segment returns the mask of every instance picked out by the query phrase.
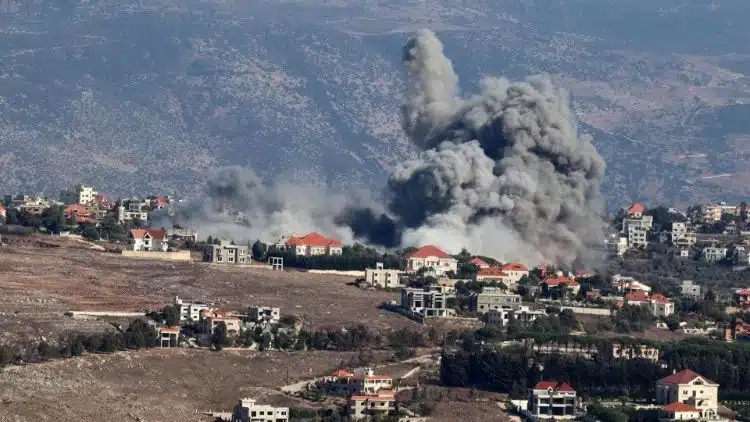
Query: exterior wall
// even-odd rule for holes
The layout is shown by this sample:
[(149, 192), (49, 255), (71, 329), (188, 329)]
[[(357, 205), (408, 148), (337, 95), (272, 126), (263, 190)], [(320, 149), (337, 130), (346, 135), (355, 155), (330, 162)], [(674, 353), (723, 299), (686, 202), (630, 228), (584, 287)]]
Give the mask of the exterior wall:
[(169, 261), (192, 261), (189, 251), (165, 252), (156, 253), (144, 251), (136, 251), (122, 250), (122, 256), (124, 257), (140, 259), (145, 259)]
[(530, 412), (536, 417), (540, 419), (573, 419), (575, 415), (576, 392), (566, 392), (533, 390), (530, 401)]
[(372, 413), (386, 413), (395, 411), (395, 400), (393, 399), (376, 397), (354, 396), (348, 401), (348, 410), (349, 416), (351, 421), (362, 420), (368, 420), (368, 419)]
[(566, 306), (561, 306), (560, 309), (562, 310), (569, 309), (576, 314), (587, 315), (608, 316), (612, 314), (610, 309), (600, 308), (578, 307)]
[(718, 384), (696, 384), (702, 382), (697, 378), (690, 383), (684, 384), (663, 384), (658, 382), (656, 388), (657, 398), (657, 404), (667, 404), (675, 402), (679, 402), (689, 404), (704, 412), (711, 409), (715, 412), (718, 407)]
[(406, 288), (402, 289), (401, 306), (413, 312), (419, 313), (426, 317), (429, 316), (450, 316), (455, 314), (455, 311), (447, 307), (447, 300), (452, 296), (445, 293), (441, 290), (433, 287), (424, 289), (410, 288)]
[(657, 317), (665, 317), (670, 315), (674, 313), (674, 303), (670, 301), (668, 302), (661, 302), (651, 301), (650, 306), (652, 314)]
[(235, 407), (232, 416), (232, 422), (287, 422), (289, 419), (289, 408), (285, 407), (276, 407), (265, 405), (260, 405), (256, 404), (255, 400), (247, 399), (243, 399)]
[(166, 252), (168, 249), (168, 244), (166, 240), (162, 239), (154, 238), (147, 234), (141, 239), (134, 239), (133, 247), (133, 251), (157, 251)]
[(208, 333), (213, 333), (215, 328), (219, 325), (220, 322), (224, 322), (227, 328), (227, 335), (235, 335), (240, 333), (240, 320), (236, 318), (209, 317), (204, 320), (204, 331)]
[(365, 270), (365, 280), (368, 285), (384, 288), (394, 288), (403, 287), (401, 281), (401, 277), (404, 273), (403, 271), (395, 269), (368, 269)]
[(726, 256), (728, 251), (727, 248), (714, 248), (711, 247), (703, 249), (703, 256), (705, 261), (710, 262), (715, 262), (723, 260)]
[(248, 249), (246, 246), (232, 245), (227, 245), (224, 244), (220, 245), (211, 245), (204, 250), (204, 261), (221, 264), (228, 264), (232, 265), (237, 264), (245, 264), (249, 262)]
[(496, 310), (503, 309), (518, 309), (521, 305), (521, 295), (507, 294), (496, 292), (484, 292), (470, 297), (469, 306), (470, 311), (484, 313), (492, 309)]
[(456, 259), (450, 258), (427, 257), (427, 258), (408, 258), (406, 268), (407, 272), (416, 272), (425, 267), (438, 275), (442, 275), (450, 271), (457, 272), (457, 267), (458, 263)]
[(254, 318), (258, 321), (262, 321), (273, 324), (280, 322), (280, 308), (276, 307), (252, 307), (248, 309), (248, 317)]

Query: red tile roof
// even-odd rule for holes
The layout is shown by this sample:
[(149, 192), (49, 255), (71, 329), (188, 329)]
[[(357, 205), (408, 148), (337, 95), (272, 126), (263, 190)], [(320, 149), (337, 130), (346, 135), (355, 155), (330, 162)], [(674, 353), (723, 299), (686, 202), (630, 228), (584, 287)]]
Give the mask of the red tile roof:
[(528, 271), (528, 267), (524, 265), (519, 263), (508, 263), (501, 266), (502, 269), (506, 271)]
[(568, 384), (564, 382), (550, 381), (540, 381), (534, 388), (534, 390), (543, 390), (545, 391), (551, 389), (555, 391), (566, 392), (575, 392), (575, 390)]
[(548, 286), (555, 287), (561, 285), (566, 285), (570, 287), (575, 287), (580, 284), (571, 279), (563, 276), (559, 276), (561, 277), (547, 278), (542, 282)]
[(588, 270), (576, 270), (574, 274), (575, 278), (586, 278), (591, 277), (596, 274), (595, 273), (594, 271)]
[(180, 328), (178, 327), (161, 327), (159, 330), (160, 332), (165, 333), (175, 333), (179, 334), (180, 332)]
[(646, 209), (644, 205), (639, 203), (636, 203), (632, 205), (628, 211), (628, 214), (631, 215), (640, 213), (640, 214), (644, 213)]
[(742, 289), (736, 292), (735, 294), (743, 296), (748, 295), (750, 295), (750, 288), (744, 288), (746, 289)]
[(326, 237), (316, 232), (312, 232), (304, 236), (298, 237), (292, 237), (285, 242), (285, 245), (290, 246), (302, 246), (325, 247), (341, 247), (344, 245), (342, 243), (334, 239)]
[(350, 372), (345, 369), (339, 369), (330, 374), (333, 377), (338, 377), (343, 378), (348, 377), (352, 377), (354, 374)]
[(701, 375), (689, 369), (684, 369), (684, 370), (668, 376), (659, 380), (659, 383), (664, 384), (687, 384), (691, 382), (697, 378), (701, 378), (710, 384), (716, 384), (716, 383)]
[(432, 245), (427, 245), (420, 248), (409, 255), (408, 258), (421, 258), (436, 257), (442, 259), (452, 259), (452, 257), (437, 247)]
[(679, 402), (673, 402), (673, 403), (663, 406), (663, 411), (671, 413), (694, 412), (700, 411), (696, 408), (687, 404)]
[(670, 301), (669, 300), (666, 296), (657, 293), (657, 294), (652, 295), (649, 299), (650, 301), (660, 303), (667, 303)]
[(70, 216), (74, 214), (83, 216), (88, 215), (89, 211), (88, 207), (80, 204), (72, 204), (65, 208), (63, 213), (67, 216)]
[(497, 277), (508, 277), (509, 275), (502, 270), (504, 269), (497, 267), (492, 267), (490, 268), (484, 268), (480, 269), (477, 273), (477, 276), (488, 277), (494, 276)]
[(131, 236), (136, 239), (143, 239), (147, 233), (153, 238), (160, 239), (164, 239), (166, 235), (166, 230), (158, 229), (147, 228), (145, 229), (131, 229), (130, 232)]
[(489, 266), (489, 264), (485, 261), (480, 258), (476, 257), (469, 262), (481, 268), (488, 268)]
[(649, 300), (648, 295), (648, 294), (643, 291), (639, 290), (635, 291), (635, 292), (625, 295), (625, 300), (629, 302), (644, 302)]

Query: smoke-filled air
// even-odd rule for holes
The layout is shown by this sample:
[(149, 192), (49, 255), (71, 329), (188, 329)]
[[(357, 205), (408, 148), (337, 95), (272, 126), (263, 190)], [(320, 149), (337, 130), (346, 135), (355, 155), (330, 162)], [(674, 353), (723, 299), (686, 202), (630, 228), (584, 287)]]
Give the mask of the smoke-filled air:
[(236, 169), (209, 183), (209, 193), (213, 200), (220, 199), (246, 211), (250, 226), (257, 230), (282, 232), (324, 230), (345, 240), (353, 238), (369, 244), (390, 247), (418, 246), (430, 242), (454, 253), (463, 248), (503, 260), (519, 260), (528, 264), (548, 263), (567, 267), (577, 262), (590, 262), (593, 247), (601, 245), (603, 240), (602, 203), (599, 188), (604, 175), (605, 164), (593, 145), (591, 137), (579, 134), (565, 91), (554, 86), (548, 77), (535, 76), (518, 83), (497, 76), (482, 79), (477, 95), (458, 97), (458, 79), (440, 41), (432, 31), (422, 30), (404, 46), (407, 89), (402, 115), (404, 133), (420, 151), (417, 156), (398, 165), (391, 173), (384, 193), (387, 210), (364, 206), (362, 200), (351, 201), (350, 195), (314, 202), (311, 210), (292, 203), (300, 192), (290, 194), (291, 187), (261, 188), (259, 182), (238, 178)]

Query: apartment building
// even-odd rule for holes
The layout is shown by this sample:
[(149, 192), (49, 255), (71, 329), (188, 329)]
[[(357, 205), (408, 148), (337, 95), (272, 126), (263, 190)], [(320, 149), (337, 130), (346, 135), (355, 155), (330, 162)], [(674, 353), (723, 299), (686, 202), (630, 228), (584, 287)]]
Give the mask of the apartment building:
[(568, 419), (573, 419), (576, 417), (577, 399), (577, 392), (568, 384), (563, 382), (549, 381), (541, 381), (530, 391), (529, 406), (529, 410), (534, 417), (544, 420), (549, 419), (559, 420)]
[(150, 205), (149, 201), (144, 201), (136, 199), (131, 199), (121, 202), (117, 209), (117, 216), (119, 224), (123, 224), (129, 221), (138, 220), (144, 222), (148, 221), (148, 210)]
[(166, 252), (168, 249), (168, 245), (166, 237), (166, 231), (162, 229), (143, 228), (145, 229), (130, 229), (129, 236), (132, 242), (132, 251), (149, 251), (153, 252), (157, 251)]
[(249, 263), (248, 247), (244, 245), (236, 245), (222, 239), (219, 244), (207, 245), (203, 253), (203, 261), (220, 264), (244, 264)]
[(180, 307), (180, 321), (200, 322), (200, 312), (204, 310), (208, 310), (210, 308), (208, 304), (184, 302), (180, 297), (176, 296), (174, 300), (174, 305)]
[(369, 268), (365, 269), (365, 282), (370, 286), (382, 288), (396, 288), (405, 287), (401, 277), (405, 275), (404, 271), (397, 269), (385, 269), (383, 263), (378, 262), (375, 269)]
[(740, 211), (740, 207), (733, 205), (729, 205), (723, 202), (719, 202), (718, 204), (710, 204), (701, 206), (701, 211), (702, 217), (704, 222), (716, 222), (720, 221), (723, 214), (735, 215), (739, 215)]
[(630, 227), (638, 227), (646, 230), (647, 231), (653, 229), (653, 216), (642, 215), (641, 217), (633, 218), (627, 218), (623, 219), (622, 224), (622, 231), (627, 233)]
[(671, 240), (672, 244), (681, 247), (691, 247), (695, 245), (697, 241), (696, 233), (694, 229), (690, 227), (687, 223), (681, 222), (673, 222), (672, 225), (671, 236)]
[(276, 307), (268, 307), (257, 306), (253, 307), (248, 307), (248, 317), (253, 320), (260, 323), (269, 324), (276, 324), (280, 322), (281, 315), (280, 314), (280, 308)]
[(341, 255), (343, 251), (343, 244), (335, 239), (327, 237), (315, 232), (301, 236), (293, 235), (283, 242), (283, 249), (302, 256)]
[(706, 262), (718, 262), (723, 260), (727, 257), (728, 249), (719, 247), (707, 247), (702, 250), (703, 258)]
[(481, 293), (471, 295), (469, 299), (469, 310), (473, 312), (485, 313), (491, 310), (510, 310), (520, 308), (521, 304), (521, 296), (516, 294), (510, 294), (500, 289), (490, 288), (484, 288)]
[(71, 189), (65, 189), (60, 192), (60, 201), (65, 205), (79, 204), (82, 205), (90, 205), (95, 201), (97, 194), (93, 187), (78, 184)]
[(648, 244), (648, 229), (642, 226), (628, 226), (627, 231), (627, 238), (629, 247), (633, 248), (638, 247), (645, 248)]
[(663, 419), (668, 420), (684, 420), (686, 413), (689, 419), (705, 421), (721, 420), (718, 413), (718, 384), (703, 376), (689, 369), (685, 369), (661, 379), (656, 384), (656, 396), (657, 404), (662, 405)]
[(699, 299), (702, 297), (701, 293), (701, 289), (700, 285), (695, 284), (692, 280), (682, 280), (680, 287), (682, 296), (685, 296), (694, 298)]
[(289, 422), (289, 407), (275, 407), (268, 405), (261, 405), (257, 404), (256, 400), (248, 398), (242, 398), (233, 410), (232, 417), (232, 422)]
[(351, 421), (364, 420), (381, 420), (372, 418), (380, 418), (396, 413), (396, 400), (393, 390), (381, 390), (377, 393), (368, 395), (352, 395), (349, 399), (347, 405), (347, 412)]
[(401, 307), (415, 313), (420, 314), (425, 317), (434, 317), (455, 316), (455, 310), (448, 307), (447, 303), (449, 298), (455, 297), (445, 292), (444, 288), (437, 286), (429, 286), (422, 288), (406, 288), (402, 289), (401, 300)]
[(450, 271), (457, 272), (458, 264), (457, 260), (437, 247), (432, 245), (426, 245), (413, 252), (407, 257), (406, 270), (409, 273), (415, 273), (424, 268), (430, 275), (443, 275)]

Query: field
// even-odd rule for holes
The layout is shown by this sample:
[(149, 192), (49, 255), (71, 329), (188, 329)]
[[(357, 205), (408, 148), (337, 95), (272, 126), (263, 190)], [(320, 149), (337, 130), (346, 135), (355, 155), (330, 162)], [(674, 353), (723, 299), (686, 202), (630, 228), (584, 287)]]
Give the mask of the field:
[(228, 267), (201, 263), (167, 262), (138, 260), (88, 249), (86, 245), (72, 240), (36, 237), (32, 238), (6, 238), (7, 245), (0, 247), (0, 333), (7, 337), (55, 338), (61, 331), (105, 329), (109, 323), (104, 321), (76, 321), (62, 315), (68, 310), (96, 310), (131, 311), (160, 308), (170, 303), (177, 296), (190, 300), (208, 302), (227, 310), (242, 310), (251, 305), (276, 306), (281, 308), (282, 314), (295, 314), (302, 318), (306, 328), (341, 327), (360, 322), (366, 323), (371, 329), (385, 330), (404, 327), (417, 328), (421, 326), (401, 316), (376, 309), (384, 300), (397, 300), (397, 294), (359, 289), (351, 285), (353, 277), (313, 274), (291, 270), (275, 271), (257, 268)]

